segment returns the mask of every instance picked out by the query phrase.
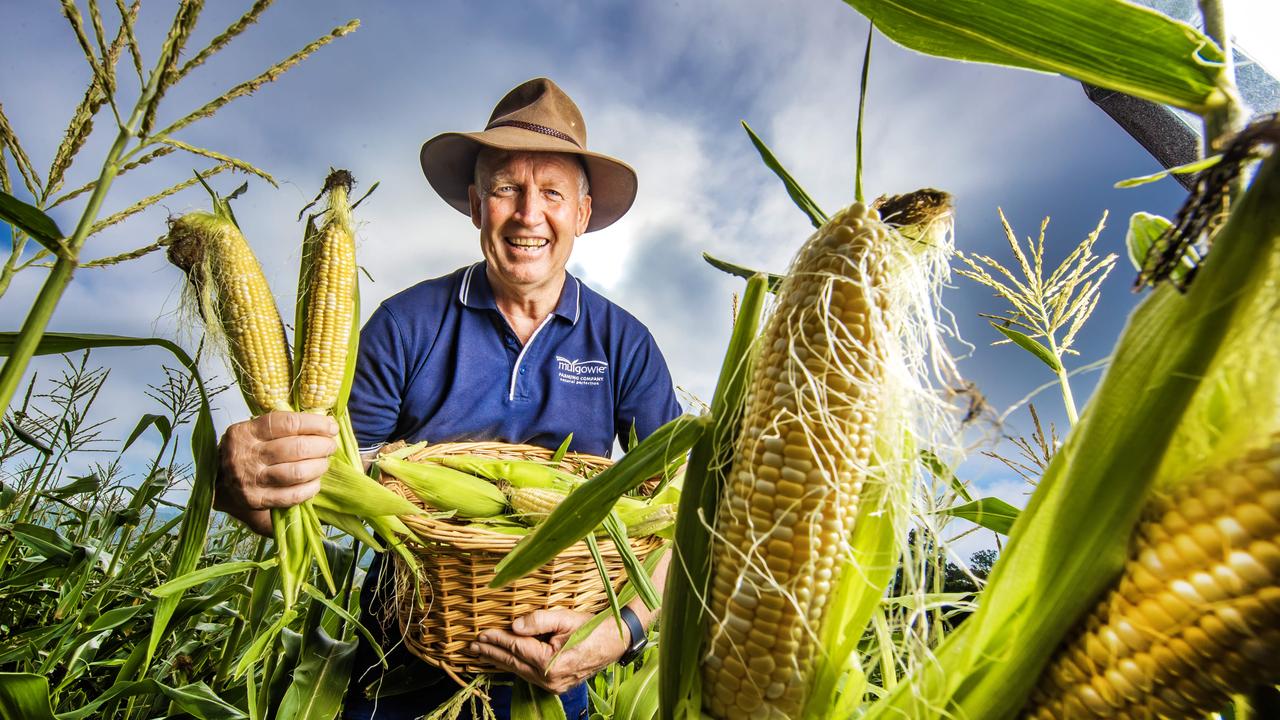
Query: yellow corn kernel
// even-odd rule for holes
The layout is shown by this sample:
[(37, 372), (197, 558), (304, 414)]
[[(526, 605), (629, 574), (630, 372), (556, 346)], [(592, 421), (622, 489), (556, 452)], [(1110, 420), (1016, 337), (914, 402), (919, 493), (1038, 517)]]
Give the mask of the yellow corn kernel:
[(872, 451), (882, 349), (873, 329), (884, 250), (889, 231), (875, 211), (857, 203), (833, 217), (802, 246), (783, 285), (760, 342), (755, 374), (748, 388), (742, 430), (716, 522), (710, 626), (702, 696), (714, 717), (797, 717), (802, 709), (817, 648), (814, 643), (843, 546), (857, 511), (859, 487)]
[(347, 171), (339, 170), (331, 174), (326, 182), (329, 203), (311, 250), (310, 268), (305, 293), (307, 325), (298, 369), (299, 405), (304, 411), (326, 413), (336, 404), (343, 381), (355, 305), (357, 274), (354, 237), (348, 195), (353, 179)]
[(288, 346), (277, 307), (259, 263), (236, 225), (225, 217), (203, 212), (193, 212), (179, 218), (170, 225), (168, 258), (186, 272), (206, 325), (214, 334), (224, 335), (231, 366), (252, 413), (256, 415), (269, 411), (290, 409)]
[[(1061, 718), (1200, 718), (1225, 706), (1231, 693), (1243, 692), (1256, 685), (1280, 681), (1280, 567), (1272, 560), (1280, 555), (1280, 435), (1274, 435), (1267, 446), (1182, 482), (1169, 494), (1153, 498), (1135, 532), (1127, 566), (1120, 581), (1055, 656), (1030, 701), (1026, 716), (1038, 720)], [(1215, 508), (1216, 518), (1205, 509)]]
[(516, 517), (522, 521), (532, 525), (542, 522), (565, 498), (567, 494), (551, 488), (510, 486), (507, 496), (510, 505)]

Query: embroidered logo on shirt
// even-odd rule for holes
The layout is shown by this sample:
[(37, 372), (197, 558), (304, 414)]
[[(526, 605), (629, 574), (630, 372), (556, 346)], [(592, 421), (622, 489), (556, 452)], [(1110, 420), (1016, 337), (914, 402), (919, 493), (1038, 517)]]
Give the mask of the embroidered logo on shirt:
[(558, 379), (563, 382), (575, 385), (590, 386), (599, 386), (608, 372), (608, 363), (603, 360), (573, 360), (560, 356), (556, 356)]

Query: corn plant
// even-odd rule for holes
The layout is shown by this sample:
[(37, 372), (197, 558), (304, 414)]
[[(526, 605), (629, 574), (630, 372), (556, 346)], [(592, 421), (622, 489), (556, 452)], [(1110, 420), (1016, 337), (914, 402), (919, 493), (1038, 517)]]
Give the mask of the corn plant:
[[(140, 4), (115, 3), (119, 18), (114, 38), (109, 41), (99, 0), (87, 0), (88, 23), (74, 0), (62, 0), (61, 7), (93, 76), (83, 99), (74, 111), (66, 133), (45, 176), (41, 177), (0, 108), (0, 218), (12, 225), (12, 246), (9, 258), (0, 269), (0, 295), (18, 271), (44, 264), (49, 273), (24, 322), (19, 337), (0, 370), (0, 407), (8, 407), (37, 348), (55, 308), (77, 267), (108, 266), (144, 255), (162, 246), (157, 242), (120, 255), (92, 260), (81, 258), (89, 237), (196, 183), (197, 179), (183, 181), (142, 199), (104, 219), (98, 220), (114, 178), (177, 151), (217, 163), (197, 174), (202, 178), (231, 169), (252, 173), (274, 184), (270, 175), (248, 163), (217, 151), (194, 146), (174, 136), (197, 121), (210, 117), (229, 102), (249, 94), (273, 80), (334, 39), (355, 30), (357, 21), (340, 26), (253, 78), (239, 84), (168, 125), (157, 128), (156, 117), (166, 92), (251, 26), (270, 5), (270, 0), (260, 1), (187, 61), (179, 61), (203, 7), (203, 0), (180, 0), (168, 33), (150, 72), (144, 71), (142, 53), (133, 30)], [(61, 192), (65, 174), (94, 128), (94, 118), (108, 107), (117, 132), (95, 180), (68, 192)], [(68, 236), (45, 211), (87, 194), (78, 222)], [(117, 75), (117, 66), (127, 49), (137, 81), (136, 96)], [(12, 158), (31, 202), (17, 198), (4, 153)], [(24, 253), (29, 240), (41, 246), (29, 256)]]

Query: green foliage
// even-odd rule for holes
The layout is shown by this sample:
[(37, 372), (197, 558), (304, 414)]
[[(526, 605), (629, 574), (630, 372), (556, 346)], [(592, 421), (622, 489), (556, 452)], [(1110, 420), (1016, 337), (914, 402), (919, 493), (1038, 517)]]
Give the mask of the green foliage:
[(889, 38), (918, 52), (959, 60), (997, 64), (1063, 75), (1156, 102), (1203, 113), (1224, 105), (1233, 92), (1231, 80), (1224, 71), (1223, 53), (1215, 43), (1196, 29), (1149, 9), (1119, 0), (1076, 0), (1066, 3), (1055, 0), (949, 0), (945, 2), (923, 2), (908, 0), (845, 0)]

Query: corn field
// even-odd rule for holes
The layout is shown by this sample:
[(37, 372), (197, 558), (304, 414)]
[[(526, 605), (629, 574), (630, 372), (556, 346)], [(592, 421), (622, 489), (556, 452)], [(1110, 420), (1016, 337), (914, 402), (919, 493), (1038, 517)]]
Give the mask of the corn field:
[[(494, 593), (527, 587), (548, 567), (576, 553), (595, 617), (567, 640), (570, 648), (602, 625), (624, 631), (619, 608), (637, 597), (659, 616), (648, 647), (633, 665), (611, 665), (589, 681), (592, 719), (1280, 718), (1280, 115), (1254, 112), (1240, 99), (1222, 1), (1200, 0), (1200, 30), (1124, 0), (845, 0), (868, 22), (848, 205), (829, 215), (747, 123), (745, 140), (799, 210), (787, 268), (751, 268), (704, 253), (705, 261), (734, 277), (731, 333), (720, 347), (708, 332), (698, 352), (719, 365), (712, 396), (609, 463), (592, 464), (560, 446), (498, 456), (399, 443), (362, 458), (347, 410), (359, 339), (361, 206), (377, 188), (340, 169), (307, 181), (295, 236), (265, 239), (234, 214), (246, 186), (230, 189), (233, 171), (281, 191), (273, 174), (226, 151), (196, 145), (190, 125), (216, 125), (222, 108), (268, 86), (361, 25), (352, 19), (188, 111), (171, 109), (191, 97), (189, 73), (235, 46), (273, 3), (259, 0), (204, 44), (192, 42), (204, 2), (180, 0), (158, 43), (141, 41), (141, 3), (61, 0), (60, 9), (91, 78), (47, 170), (35, 166), (0, 104), (0, 217), (13, 245), (0, 274), (0, 298), (15, 278), (39, 277), (31, 306), (0, 326), (0, 719), (160, 718), (326, 720), (339, 717), (348, 693), (395, 694), (393, 683), (352, 683), (360, 638), (372, 639), (359, 597), (374, 552), (394, 558), (400, 630), (459, 682), (456, 695), (428, 718), (490, 717), (491, 670), (431, 641), (433, 533), (488, 533), (498, 556), (486, 580)], [(962, 207), (918, 167), (920, 190), (864, 188), (864, 170), (889, 161), (862, 141), (876, 33), (915, 53), (1058, 75), (1184, 113), (1200, 124), (1200, 158), (1132, 185), (1184, 177), (1190, 192), (1174, 217), (1139, 212), (1127, 220), (1128, 266), (1106, 247), (1106, 215), (1069, 253), (1054, 252), (1047, 218), (1025, 242), (1001, 209)], [(215, 407), (238, 390), (250, 415), (296, 410), (333, 421), (337, 447), (314, 499), (271, 512), (269, 537), (213, 509), (219, 457)], [(997, 448), (973, 434), (993, 413), (964, 373), (950, 297), (962, 282), (990, 291), (990, 338), (1041, 363), (1068, 426), (1046, 425), (1031, 405), (1032, 432)], [(133, 337), (68, 325), (53, 314), (73, 283), (157, 252), (169, 260), (189, 337)], [(1101, 285), (1114, 272), (1133, 272), (1140, 295), (1093, 391), (1081, 393), (1076, 359), (1085, 323), (1108, 312)], [(112, 361), (143, 348), (165, 351), (152, 383), (124, 389), (152, 409), (136, 418), (117, 415)], [(169, 155), (199, 166), (103, 217), (117, 179)], [(299, 263), (294, 317), (285, 321), (258, 255), (286, 239)], [(960, 479), (979, 452), (1025, 483), (1029, 498), (1020, 509)], [(971, 252), (956, 220), (965, 212), (999, 216), (1009, 255)], [(564, 718), (559, 700), (532, 682), (515, 682), (511, 718)], [(97, 258), (93, 236), (121, 223), (156, 241)], [(143, 227), (168, 200), (206, 192), (210, 208), (172, 212), (163, 227)], [(955, 528), (995, 538), (995, 548), (960, 558)], [(75, 159), (95, 167), (87, 184), (64, 188)], [(324, 133), (322, 121), (300, 113), (297, 133)], [(79, 215), (70, 231), (53, 220), (64, 202)]]

